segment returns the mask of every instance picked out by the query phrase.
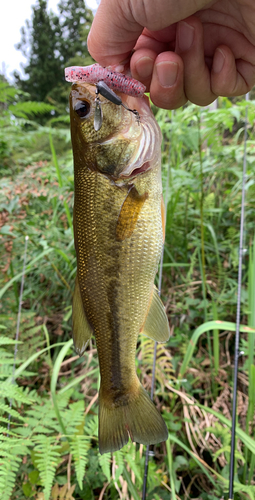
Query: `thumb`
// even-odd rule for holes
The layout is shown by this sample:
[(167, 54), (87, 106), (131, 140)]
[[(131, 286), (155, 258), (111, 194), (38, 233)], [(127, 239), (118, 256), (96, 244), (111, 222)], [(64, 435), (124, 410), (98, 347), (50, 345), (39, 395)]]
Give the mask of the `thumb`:
[(208, 0), (173, 0), (101, 0), (101, 1), (94, 19), (88, 39), (88, 49), (92, 57), (103, 66), (117, 64), (122, 62), (128, 58), (144, 28), (153, 31), (161, 30), (193, 14), (211, 1)]
[(92, 57), (103, 66), (114, 65), (124, 61), (128, 58), (138, 39), (143, 30), (143, 26), (130, 18), (124, 13), (122, 8), (125, 1), (121, 4), (118, 0), (102, 0), (97, 10), (87, 41), (89, 51)]

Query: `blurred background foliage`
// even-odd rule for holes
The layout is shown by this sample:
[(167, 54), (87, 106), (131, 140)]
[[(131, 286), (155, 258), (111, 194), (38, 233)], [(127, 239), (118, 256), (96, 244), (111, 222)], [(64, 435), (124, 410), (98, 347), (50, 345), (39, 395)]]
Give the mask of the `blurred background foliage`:
[[(98, 363), (94, 338), (82, 359), (75, 355), (71, 339), (71, 305), (76, 266), (72, 227), (73, 171), (68, 112), (68, 93), (71, 87), (63, 81), (63, 69), (66, 64), (90, 64), (85, 40), (93, 16), (80, 0), (60, 1), (60, 17), (47, 13), (45, 0), (37, 0), (32, 19), (23, 30), (22, 49), (28, 51), (27, 80), (17, 76), (14, 87), (0, 77), (0, 164), (1, 176), (0, 207), (0, 352), (0, 491), (2, 500), (31, 498), (36, 500), (101, 499), (141, 499), (144, 464), (144, 447), (130, 443), (118, 452), (101, 456), (98, 452), (97, 419)], [(245, 247), (243, 263), (241, 357), (238, 378), (238, 416), (235, 485), (235, 499), (255, 498), (255, 467), (254, 414), (255, 392), (254, 338), (255, 316), (255, 256), (254, 233), (255, 205), (255, 144), (254, 140), (255, 102), (220, 97), (217, 109), (200, 109), (190, 104), (176, 111), (153, 110), (162, 131), (162, 177), (167, 216), (162, 289), (162, 296), (169, 319), (171, 334), (169, 342), (158, 346), (156, 370), (155, 403), (163, 415), (169, 430), (169, 441), (152, 447), (148, 479), (147, 500), (228, 498), (232, 381), (237, 287), (238, 257), (245, 110), (248, 105)], [(142, 335), (139, 339), (136, 362), (138, 374), (144, 386), (150, 390), (154, 343)], [(14, 385), (12, 381), (15, 336), (25, 239), (29, 235), (20, 332)], [(43, 34), (47, 26), (49, 47), (43, 56)], [(40, 26), (35, 37), (36, 22)]]
[(87, 37), (93, 18), (92, 11), (87, 8), (83, 0), (60, 0), (58, 7), (59, 15), (55, 15), (52, 11), (48, 12), (46, 0), (38, 0), (33, 8), (32, 20), (27, 20), (25, 25), (21, 30), (21, 40), (17, 47), (27, 59), (27, 63), (24, 67), (24, 77), (20, 76), (16, 71), (14, 75), (17, 87), (30, 95), (30, 99), (37, 101), (43, 101), (55, 105), (54, 113), (61, 114), (66, 111), (69, 88), (64, 79), (64, 68), (73, 65), (88, 65), (94, 63), (87, 49)]

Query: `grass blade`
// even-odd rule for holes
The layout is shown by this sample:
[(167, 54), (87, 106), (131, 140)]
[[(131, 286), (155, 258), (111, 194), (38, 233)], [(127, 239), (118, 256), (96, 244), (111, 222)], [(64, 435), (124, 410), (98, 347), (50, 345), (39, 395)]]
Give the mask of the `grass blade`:
[(170, 436), (166, 442), (166, 446), (168, 459), (169, 470), (170, 480), (171, 491), (172, 495), (172, 500), (176, 500), (175, 487), (174, 477), (175, 473), (173, 467), (173, 457), (170, 444)]
[(61, 367), (61, 364), (68, 351), (72, 345), (73, 343), (73, 339), (70, 339), (62, 348), (57, 357), (54, 366), (51, 379), (51, 386), (50, 384), (52, 398), (55, 411), (59, 424), (62, 430), (63, 434), (67, 435), (67, 433), (62, 419), (60, 413), (57, 402), (56, 393), (56, 388), (58, 377), (59, 372)]
[[(218, 320), (216, 321), (211, 321), (204, 323), (197, 328), (194, 332), (189, 342), (188, 347), (181, 366), (178, 378), (182, 379), (186, 370), (191, 359), (198, 340), (202, 334), (208, 331), (216, 329), (222, 330), (235, 331), (236, 329), (236, 324), (232, 322), (222, 321)], [(255, 332), (255, 328), (252, 328), (244, 325), (240, 325), (240, 332), (252, 333)]]
[[(61, 188), (63, 187), (63, 183), (61, 175), (61, 170), (60, 170), (57, 158), (56, 152), (54, 146), (51, 131), (49, 134), (49, 139), (52, 156), (53, 162), (56, 172), (58, 180), (59, 186)], [(65, 210), (65, 211), (69, 226), (71, 229), (73, 235), (73, 228), (72, 219), (68, 205), (66, 201), (64, 199), (63, 203)]]

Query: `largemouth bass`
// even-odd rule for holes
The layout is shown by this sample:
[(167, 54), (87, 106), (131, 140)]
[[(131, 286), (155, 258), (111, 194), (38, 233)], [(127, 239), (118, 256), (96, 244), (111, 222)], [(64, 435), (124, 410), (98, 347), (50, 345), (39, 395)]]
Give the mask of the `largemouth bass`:
[(169, 326), (163, 305), (154, 286), (154, 280), (162, 250), (164, 226), (164, 209), (162, 198), (160, 154), (161, 132), (152, 114), (146, 96), (139, 99), (123, 95), (122, 99), (129, 108), (134, 108), (140, 113), (140, 124), (132, 113), (102, 97), (103, 122), (99, 131), (94, 130), (95, 100), (95, 87), (85, 83), (77, 83), (72, 86), (70, 97), (71, 131), (73, 149), (75, 194), (74, 207), (74, 231), (77, 260), (77, 274), (73, 302), (73, 338), (77, 354), (82, 355), (92, 334), (95, 335), (100, 367), (101, 383), (99, 394), (99, 453), (111, 452), (124, 446), (130, 437), (133, 441), (146, 445), (165, 441), (168, 435), (167, 428), (160, 414), (139, 381), (135, 367), (135, 358), (138, 334), (142, 333), (159, 342), (167, 341), (169, 334)]

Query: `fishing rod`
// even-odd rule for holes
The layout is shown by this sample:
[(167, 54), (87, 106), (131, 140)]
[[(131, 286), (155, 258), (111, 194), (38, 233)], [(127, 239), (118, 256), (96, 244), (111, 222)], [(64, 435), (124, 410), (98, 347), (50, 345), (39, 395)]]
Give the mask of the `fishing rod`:
[[(150, 450), (150, 445), (147, 445), (146, 449), (145, 462), (144, 474), (142, 494), (142, 500), (146, 500), (147, 482), (149, 461), (149, 457), (154, 456), (154, 452)], [(165, 202), (165, 224), (166, 226), (167, 212), (168, 197), (169, 187), (170, 162), (171, 148), (171, 141), (170, 139), (169, 152), (168, 159), (169, 157), (168, 165), (166, 185)], [(156, 364), (157, 344), (156, 340), (154, 344), (153, 364), (152, 373), (151, 392), (150, 396), (153, 401), (154, 394), (155, 378)], [(163, 270), (163, 266), (164, 250), (165, 244), (163, 244), (162, 252), (161, 256), (159, 274), (158, 287), (158, 291), (160, 297), (161, 294), (162, 278)], [(172, 111), (172, 115), (173, 117), (174, 111)], [(172, 121), (172, 116), (171, 120)]]
[[(239, 350), (240, 324), (241, 287), (242, 281), (242, 266), (244, 250), (244, 231), (245, 209), (245, 194), (246, 172), (247, 134), (247, 122), (248, 108), (246, 105), (245, 116), (244, 141), (243, 174), (242, 175), (242, 193), (241, 212), (240, 229), (239, 252), (238, 279), (237, 307), (236, 316), (236, 329), (235, 344), (234, 369), (232, 415), (231, 445), (230, 462), (229, 487), (228, 499), (233, 500), (234, 496), (233, 486), (234, 482), (235, 449), (236, 437), (236, 423), (237, 401), (237, 382), (239, 358), (241, 354)], [(142, 500), (146, 500), (147, 481), (148, 471), (149, 457), (154, 455), (149, 446), (147, 446), (146, 450), (144, 476), (142, 495)], [(154, 347), (153, 367), (152, 374), (151, 399), (153, 399), (155, 380), (157, 342), (155, 342)], [(161, 291), (162, 274), (163, 264), (164, 247), (163, 247), (160, 265), (159, 284), (159, 291)], [(167, 208), (170, 164), (169, 161), (167, 179), (167, 190), (165, 204)], [(246, 101), (249, 101), (249, 94), (246, 94)]]
[[(14, 354), (13, 367), (12, 375), (11, 384), (14, 384), (15, 380), (16, 360), (17, 358), (18, 346), (20, 327), (21, 313), (22, 305), (22, 301), (24, 286), (26, 267), (27, 251), (27, 247), (29, 238), (27, 235), (25, 238), (24, 252), (23, 263), (21, 283), (20, 289), (19, 300), (18, 312), (16, 329), (15, 344)], [(11, 412), (8, 416), (7, 437), (9, 437), (10, 426), (11, 420)], [(11, 397), (9, 405), (10, 412), (11, 411), (12, 407), (13, 400)]]
[[(237, 388), (238, 370), (239, 358), (241, 354), (239, 350), (240, 324), (241, 289), (242, 281), (242, 266), (244, 250), (244, 231), (245, 209), (245, 195), (246, 173), (247, 135), (247, 124), (248, 106), (246, 106), (245, 115), (244, 138), (244, 151), (243, 162), (242, 185), (241, 217), (240, 224), (239, 256), (238, 275), (237, 305), (236, 318), (235, 350), (234, 359), (234, 377), (233, 381), (232, 414), (231, 444), (230, 463), (229, 488), (229, 500), (233, 500), (234, 496), (233, 486), (234, 484), (235, 452), (236, 438), (236, 424), (237, 402)], [(246, 101), (249, 101), (249, 94), (246, 94)]]

